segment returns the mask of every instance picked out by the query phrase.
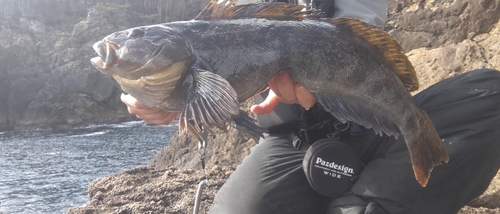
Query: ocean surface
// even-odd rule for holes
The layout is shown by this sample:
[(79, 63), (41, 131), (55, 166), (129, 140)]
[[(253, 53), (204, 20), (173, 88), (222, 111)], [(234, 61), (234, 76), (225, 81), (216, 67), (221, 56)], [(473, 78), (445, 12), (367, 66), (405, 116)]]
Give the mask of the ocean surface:
[(137, 121), (111, 125), (96, 125), (85, 128), (62, 131), (0, 132), (0, 214), (28, 213), (26, 214), (44, 213), (54, 214), (66, 213), (70, 207), (88, 205), (87, 188), (91, 181), (97, 178), (147, 164), (154, 157), (155, 153), (167, 145), (171, 137), (177, 129), (177, 124), (165, 126), (149, 126)]

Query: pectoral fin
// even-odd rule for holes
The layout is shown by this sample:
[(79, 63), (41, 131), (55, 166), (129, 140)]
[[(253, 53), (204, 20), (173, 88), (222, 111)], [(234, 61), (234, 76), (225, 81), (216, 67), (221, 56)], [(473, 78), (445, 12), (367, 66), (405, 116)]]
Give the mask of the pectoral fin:
[(215, 127), (226, 131), (227, 123), (233, 121), (236, 128), (252, 136), (261, 136), (263, 131), (260, 127), (255, 124), (256, 121), (251, 118), (245, 113), (240, 111), (237, 94), (228, 81), (222, 77), (214, 73), (199, 69), (193, 69), (190, 74), (193, 80), (191, 86), (186, 93), (187, 101), (185, 107), (180, 113), (179, 126), (181, 133), (188, 130), (188, 124), (192, 124), (192, 129), (198, 133), (202, 133)]
[(322, 104), (326, 111), (330, 112), (333, 116), (340, 120), (341, 122), (352, 121), (363, 126), (367, 128), (373, 128), (377, 134), (382, 135), (382, 133), (386, 133), (388, 135), (397, 137), (399, 133), (399, 130), (395, 123), (388, 118), (387, 116), (376, 110), (376, 108), (365, 103), (356, 101), (347, 97), (337, 95), (333, 94), (314, 94), (317, 98), (319, 103)]
[(256, 124), (257, 121), (249, 116), (246, 112), (242, 111), (240, 111), (239, 117), (233, 119), (235, 123), (235, 127), (240, 131), (257, 142), (258, 142), (258, 138), (263, 137), (262, 133), (266, 131), (266, 130), (257, 125)]

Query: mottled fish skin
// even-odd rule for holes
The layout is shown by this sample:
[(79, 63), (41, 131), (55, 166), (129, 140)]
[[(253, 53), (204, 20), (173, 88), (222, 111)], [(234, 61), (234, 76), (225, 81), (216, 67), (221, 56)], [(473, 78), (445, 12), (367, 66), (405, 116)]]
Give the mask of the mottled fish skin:
[[(103, 73), (113, 76), (125, 91), (147, 105), (181, 113), (185, 125), (192, 122), (202, 131), (201, 127), (216, 126), (225, 130), (225, 121), (234, 120), (243, 131), (251, 132), (256, 128), (250, 118), (239, 111), (238, 104), (254, 96), (264, 88), (269, 80), (277, 73), (286, 70), (294, 81), (301, 84), (312, 92), (327, 111), (342, 121), (354, 121), (380, 134), (384, 133), (398, 137), (399, 132), (403, 135), (408, 146), (416, 178), (422, 186), (426, 185), (433, 167), (448, 160), (448, 155), (431, 121), (425, 112), (416, 107), (409, 91), (414, 83), (401, 77), (391, 61), (379, 45), (356, 32), (355, 27), (367, 27), (358, 21), (346, 19), (333, 21), (314, 19), (277, 19), (250, 18), (202, 20), (194, 20), (139, 27), (112, 34), (94, 46), (100, 57), (92, 58), (92, 64)], [(259, 8), (272, 8), (262, 4)], [(211, 12), (209, 7), (204, 13)], [(407, 60), (402, 52), (400, 56)]]

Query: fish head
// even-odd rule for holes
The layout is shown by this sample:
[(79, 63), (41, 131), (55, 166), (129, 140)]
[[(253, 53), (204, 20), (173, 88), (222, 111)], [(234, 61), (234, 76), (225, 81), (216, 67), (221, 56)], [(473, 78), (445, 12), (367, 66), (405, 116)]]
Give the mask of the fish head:
[(113, 75), (119, 75), (131, 79), (135, 79), (159, 72), (177, 62), (186, 60), (193, 61), (193, 55), (190, 50), (188, 44), (176, 30), (172, 28), (159, 25), (137, 27), (126, 30), (113, 33), (107, 36), (102, 40), (95, 43), (93, 46), (99, 57), (91, 58), (91, 64), (104, 74)]
[(179, 31), (171, 27), (160, 25), (147, 26), (137, 27), (126, 30), (113, 33), (107, 36), (93, 45), (94, 50), (97, 52), (98, 56), (91, 59), (91, 64), (102, 73), (113, 77), (120, 86), (122, 90), (130, 94), (140, 101), (151, 107), (157, 107), (163, 103), (174, 94), (181, 84), (187, 72), (195, 60), (188, 42), (184, 39)]

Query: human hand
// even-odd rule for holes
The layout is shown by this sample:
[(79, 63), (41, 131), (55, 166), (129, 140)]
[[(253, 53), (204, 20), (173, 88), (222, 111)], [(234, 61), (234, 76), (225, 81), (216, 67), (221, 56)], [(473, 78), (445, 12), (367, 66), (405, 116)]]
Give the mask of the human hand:
[(129, 113), (136, 115), (137, 118), (144, 120), (147, 124), (158, 125), (162, 125), (169, 124), (178, 114), (178, 113), (166, 111), (158, 108), (151, 108), (141, 103), (134, 98), (130, 95), (121, 94), (121, 99), (124, 104), (126, 104)]
[(300, 84), (295, 84), (292, 80), (287, 72), (281, 72), (273, 77), (268, 83), (268, 85), (271, 89), (266, 99), (261, 103), (257, 105), (253, 105), (251, 108), (251, 111), (256, 114), (266, 114), (272, 112), (275, 107), (281, 102), (288, 104), (292, 104), (297, 103), (302, 105), (306, 109), (311, 108), (317, 101), (316, 97), (308, 90)]

